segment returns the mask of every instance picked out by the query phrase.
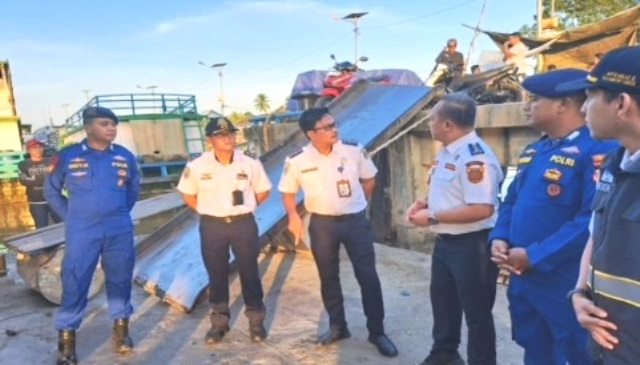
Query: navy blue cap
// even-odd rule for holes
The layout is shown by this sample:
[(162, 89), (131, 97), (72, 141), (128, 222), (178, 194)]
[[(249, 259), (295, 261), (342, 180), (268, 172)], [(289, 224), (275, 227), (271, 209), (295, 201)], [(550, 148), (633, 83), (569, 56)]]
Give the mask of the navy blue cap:
[(238, 130), (233, 125), (227, 118), (223, 117), (216, 117), (210, 118), (205, 128), (205, 135), (208, 136), (215, 134), (226, 132), (234, 132)]
[(87, 124), (89, 122), (94, 118), (108, 118), (113, 120), (118, 125), (118, 119), (114, 112), (108, 108), (100, 107), (86, 107), (82, 112), (82, 116), (83, 124)]
[(534, 75), (527, 78), (522, 82), (522, 86), (531, 93), (540, 96), (550, 98), (559, 98), (571, 96), (582, 93), (582, 90), (576, 90), (558, 91), (557, 86), (568, 82), (585, 79), (588, 73), (584, 70), (569, 68), (564, 69), (558, 69), (543, 73)]
[(598, 63), (585, 78), (573, 82), (569, 82), (558, 86), (559, 90), (565, 91), (574, 90), (572, 91), (584, 90), (596, 87), (604, 89), (632, 94), (640, 94), (640, 84), (638, 84), (640, 77), (640, 46), (618, 48), (611, 51), (604, 55)]

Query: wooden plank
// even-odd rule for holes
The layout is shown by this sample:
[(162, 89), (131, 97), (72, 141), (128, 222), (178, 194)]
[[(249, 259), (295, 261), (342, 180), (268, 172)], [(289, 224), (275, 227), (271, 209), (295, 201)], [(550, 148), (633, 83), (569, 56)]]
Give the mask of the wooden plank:
[[(7, 247), (17, 252), (25, 254), (30, 254), (63, 244), (65, 240), (64, 223), (60, 223), (55, 225), (50, 226), (6, 238), (4, 242)], [(165, 194), (140, 201), (136, 204), (132, 210), (131, 215), (134, 221), (139, 220), (169, 210), (183, 206), (184, 204), (179, 193), (175, 192)]]

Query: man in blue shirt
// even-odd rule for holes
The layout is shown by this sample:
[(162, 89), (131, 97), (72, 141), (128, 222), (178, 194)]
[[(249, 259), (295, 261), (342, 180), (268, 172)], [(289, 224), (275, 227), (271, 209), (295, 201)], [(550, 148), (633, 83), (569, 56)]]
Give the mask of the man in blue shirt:
[(614, 143), (596, 141), (591, 137), (580, 109), (585, 97), (583, 92), (560, 92), (555, 88), (561, 83), (586, 78), (586, 71), (574, 69), (562, 69), (532, 76), (523, 81), (523, 86), (531, 95), (524, 109), (530, 125), (546, 134), (543, 138), (527, 146), (519, 157), (517, 173), (499, 210), (498, 221), (490, 236), (493, 262), (512, 272), (508, 293), (514, 340), (525, 349), (524, 364), (531, 365), (589, 364), (590, 360), (586, 351), (586, 332), (579, 326), (565, 297), (576, 281), (581, 255), (588, 237), (588, 224), (591, 214), (590, 205), (594, 196), (596, 172), (605, 154), (615, 147)]
[[(100, 107), (88, 107), (82, 113), (86, 139), (63, 149), (52, 160), (49, 174), (45, 180), (44, 195), (53, 209), (65, 222), (65, 255), (61, 267), (62, 289), (62, 303), (55, 319), (55, 326), (59, 333), (57, 365), (76, 364), (75, 341), (75, 330), (80, 326), (87, 303), (88, 290), (99, 258), (105, 274), (110, 315), (114, 322), (113, 342), (116, 352), (130, 352), (134, 344), (128, 334), (128, 319), (134, 310), (130, 301), (135, 254), (133, 244), (133, 225), (130, 214), (139, 194), (139, 177), (135, 159), (132, 153), (122, 146), (112, 143), (116, 137), (118, 118), (111, 110)], [(62, 189), (67, 191), (66, 197)]]

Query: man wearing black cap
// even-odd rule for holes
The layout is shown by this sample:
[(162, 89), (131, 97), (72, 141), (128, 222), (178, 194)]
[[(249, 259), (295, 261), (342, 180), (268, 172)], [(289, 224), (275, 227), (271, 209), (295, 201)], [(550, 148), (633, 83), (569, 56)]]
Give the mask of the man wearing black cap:
[(616, 146), (611, 142), (597, 142), (590, 135), (580, 108), (585, 98), (582, 92), (555, 90), (558, 83), (585, 78), (586, 71), (574, 69), (561, 69), (526, 78), (522, 85), (531, 95), (524, 109), (528, 124), (546, 134), (543, 138), (525, 147), (518, 160), (518, 171), (499, 210), (498, 221), (490, 236), (493, 260), (499, 266), (512, 272), (508, 293), (514, 340), (525, 349), (524, 361), (525, 365), (542, 364), (556, 365), (573, 364), (589, 364), (589, 358), (586, 349), (586, 333), (577, 323), (565, 298), (567, 291), (573, 287), (577, 275), (581, 253), (588, 237), (588, 224), (591, 213), (590, 206), (595, 191), (594, 178), (604, 155)]
[(25, 145), (26, 149), (29, 154), (29, 158), (19, 163), (18, 168), (20, 172), (19, 180), (26, 188), (27, 197), (29, 204), (29, 209), (35, 225), (36, 229), (44, 227), (49, 224), (49, 215), (56, 224), (61, 221), (60, 217), (51, 209), (44, 197), (43, 192), (44, 181), (50, 162), (50, 158), (44, 156), (44, 143), (36, 139), (30, 139)]
[(75, 331), (80, 326), (87, 303), (87, 295), (93, 274), (99, 259), (105, 273), (106, 287), (110, 316), (114, 322), (112, 339), (115, 351), (123, 353), (132, 351), (133, 344), (128, 332), (128, 322), (133, 310), (130, 298), (135, 256), (133, 244), (133, 225), (130, 214), (139, 194), (139, 177), (135, 159), (132, 153), (122, 146), (113, 143), (117, 132), (118, 117), (110, 110), (102, 107), (89, 107), (84, 109), (82, 115), (86, 139), (63, 149), (52, 159), (44, 187), (44, 196), (54, 210), (65, 222), (65, 255), (61, 267), (62, 291), (62, 302), (55, 319), (55, 326), (59, 333), (57, 365), (77, 364), (75, 349)]
[(320, 345), (328, 345), (351, 336), (346, 320), (339, 274), (339, 250), (342, 243), (352, 263), (355, 275), (361, 288), (363, 309), (367, 318), (368, 340), (377, 347), (380, 354), (387, 357), (398, 356), (398, 350), (384, 332), (384, 307), (381, 287), (375, 264), (375, 255), (371, 225), (366, 217), (367, 201), (373, 192), (377, 170), (363, 146), (354, 141), (339, 141), (337, 123), (326, 108), (312, 108), (304, 112), (299, 119), (299, 127), (311, 143), (287, 156), (278, 189), (282, 192), (282, 199), (289, 218), (288, 228), (298, 241), (303, 235), (303, 225), (297, 210), (297, 194), (301, 188), (304, 193), (304, 204), (307, 211), (311, 214), (309, 228), (311, 247), (320, 277), (322, 300), (329, 317), (329, 330), (317, 338)]
[(453, 74), (453, 78), (458, 78), (462, 75), (464, 68), (464, 57), (461, 53), (457, 51), (457, 39), (452, 38), (447, 41), (447, 45), (441, 52), (436, 59), (436, 67), (425, 83), (428, 86), (433, 86), (438, 80), (442, 74), (444, 72), (448, 69)]
[(258, 268), (257, 259), (260, 251), (258, 227), (253, 214), (258, 205), (267, 199), (272, 185), (260, 161), (236, 148), (236, 129), (229, 120), (223, 117), (210, 119), (205, 128), (205, 133), (213, 149), (190, 162), (185, 169), (177, 188), (181, 193), (186, 204), (201, 215), (200, 226), (201, 248), (202, 257), (209, 276), (209, 300), (211, 307), (210, 317), (211, 327), (205, 337), (205, 343), (212, 344), (219, 342), (229, 330), (230, 311), (229, 306), (229, 247), (233, 252), (239, 272), (242, 293), (246, 307), (245, 314), (249, 320), (250, 339), (255, 342), (263, 341), (267, 335), (263, 324), (266, 312), (263, 300), (263, 291)]
[(606, 54), (587, 76), (576, 82), (559, 85), (560, 90), (579, 92), (586, 89), (587, 99), (583, 107), (591, 133), (597, 139), (616, 139), (622, 146), (608, 155), (604, 160), (596, 185), (596, 191), (592, 206), (591, 236), (584, 251), (580, 267), (580, 274), (575, 287), (568, 295), (581, 325), (590, 332), (590, 347), (595, 364), (610, 365), (637, 364), (640, 358), (640, 247), (639, 243), (640, 231), (640, 106), (640, 46), (619, 48)]

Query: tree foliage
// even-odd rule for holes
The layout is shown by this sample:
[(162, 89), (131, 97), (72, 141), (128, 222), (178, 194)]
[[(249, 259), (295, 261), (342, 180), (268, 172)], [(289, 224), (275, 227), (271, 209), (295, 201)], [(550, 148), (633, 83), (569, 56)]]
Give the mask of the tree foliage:
[(269, 100), (267, 96), (263, 93), (259, 93), (254, 100), (254, 105), (257, 111), (261, 113), (267, 113), (270, 109)]
[(240, 126), (243, 125), (248, 124), (250, 119), (254, 116), (252, 113), (248, 112), (243, 113), (237, 112), (232, 112), (227, 116), (232, 123), (236, 126)]
[[(583, 25), (600, 21), (617, 13), (637, 5), (637, 0), (555, 0), (555, 13), (551, 15), (551, 0), (543, 0), (544, 12), (544, 18), (554, 16), (559, 17), (560, 29), (566, 29), (575, 28)], [(528, 36), (535, 36), (537, 27), (536, 18), (534, 14), (534, 23), (530, 25), (524, 25), (519, 31)]]

